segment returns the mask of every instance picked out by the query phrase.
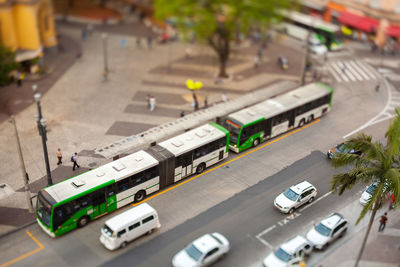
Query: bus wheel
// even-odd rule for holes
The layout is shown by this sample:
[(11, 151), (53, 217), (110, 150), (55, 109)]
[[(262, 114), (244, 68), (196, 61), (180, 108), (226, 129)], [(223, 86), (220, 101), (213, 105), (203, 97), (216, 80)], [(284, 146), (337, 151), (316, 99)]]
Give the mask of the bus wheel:
[(205, 163), (202, 163), (198, 165), (196, 169), (196, 173), (198, 174), (202, 173), (205, 169), (206, 167)]
[(307, 123), (309, 123), (313, 121), (314, 120), (314, 116), (312, 115), (310, 115), (307, 121)]
[(260, 141), (257, 137), (253, 142), (253, 147), (255, 147), (259, 145)]
[(123, 243), (122, 242), (120, 247), (123, 248), (127, 246), (127, 242), (125, 240)]
[(305, 119), (302, 119), (299, 124), (299, 127), (302, 127), (305, 123)]
[(78, 227), (80, 228), (85, 226), (89, 223), (90, 219), (89, 216), (85, 216), (81, 217), (78, 221)]
[(139, 202), (145, 199), (146, 195), (146, 192), (143, 190), (138, 191), (135, 195), (134, 200), (135, 198), (135, 202)]

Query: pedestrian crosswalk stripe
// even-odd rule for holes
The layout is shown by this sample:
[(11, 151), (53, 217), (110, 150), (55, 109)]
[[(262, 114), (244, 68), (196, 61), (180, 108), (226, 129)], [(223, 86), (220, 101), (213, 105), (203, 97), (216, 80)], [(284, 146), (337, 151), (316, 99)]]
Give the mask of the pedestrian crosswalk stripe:
[(346, 76), (342, 75), (342, 70), (340, 68), (336, 63), (337, 62), (333, 62), (330, 64), (340, 76), (344, 81), (348, 82), (349, 80)]
[(328, 69), (330, 72), (334, 77), (337, 81), (341, 82), (342, 80), (339, 75), (335, 72), (332, 66), (333, 65), (328, 65)]
[(373, 79), (377, 79), (377, 75), (376, 77), (375, 74), (372, 73), (375, 71), (371, 70), (372, 68), (368, 66), (370, 65), (366, 64), (362, 63), (364, 64), (360, 64), (361, 68)]
[[(370, 80), (370, 77), (363, 72), (360, 68), (355, 61), (351, 60), (350, 62), (349, 60), (349, 65), (350, 65), (366, 80)], [(361, 79), (362, 81), (362, 78)]]
[(356, 60), (346, 60), (342, 61), (338, 60), (339, 61), (332, 61), (328, 63), (328, 70), (334, 77), (336, 81), (341, 82), (351, 82), (364, 81), (375, 80), (379, 78), (379, 76), (375, 70), (370, 66), (362, 61)]

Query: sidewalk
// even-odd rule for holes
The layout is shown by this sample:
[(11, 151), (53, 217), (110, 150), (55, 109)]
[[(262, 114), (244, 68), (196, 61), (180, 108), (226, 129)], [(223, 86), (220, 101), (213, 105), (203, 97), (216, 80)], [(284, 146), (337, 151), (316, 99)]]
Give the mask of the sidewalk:
[[(371, 229), (359, 266), (366, 267), (400, 267), (400, 209), (388, 211), (388, 220), (385, 231), (380, 233), (378, 231), (380, 215), (385, 211), (379, 210), (375, 218), (375, 221)], [(322, 267), (336, 266), (339, 267), (350, 267), (354, 266), (355, 260), (359, 252), (365, 233), (367, 225), (364, 225), (361, 229), (348, 240), (345, 244), (341, 246), (318, 264), (315, 266)], [(369, 220), (369, 213), (363, 220)]]

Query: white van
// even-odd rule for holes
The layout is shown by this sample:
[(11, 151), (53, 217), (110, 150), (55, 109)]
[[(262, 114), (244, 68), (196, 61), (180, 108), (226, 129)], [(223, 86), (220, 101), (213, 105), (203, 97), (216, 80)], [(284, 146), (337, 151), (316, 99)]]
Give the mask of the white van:
[(155, 229), (161, 227), (157, 211), (145, 202), (106, 221), (105, 224), (101, 230), (100, 242), (109, 250), (114, 250), (120, 247), (124, 247), (131, 241), (146, 233), (151, 233)]

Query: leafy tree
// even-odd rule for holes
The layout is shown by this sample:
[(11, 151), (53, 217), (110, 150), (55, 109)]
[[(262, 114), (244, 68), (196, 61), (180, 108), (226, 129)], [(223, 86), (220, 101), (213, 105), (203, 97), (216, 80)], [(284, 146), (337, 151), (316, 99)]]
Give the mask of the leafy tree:
[(20, 65), (14, 61), (15, 53), (11, 51), (11, 50), (0, 44), (0, 86), (5, 86), (12, 82), (12, 78), (9, 73), (13, 70), (17, 69)]
[(159, 19), (171, 19), (176, 20), (176, 24), (178, 28), (184, 35), (193, 32), (198, 40), (207, 44), (215, 51), (218, 57), (220, 65), (219, 72), (219, 77), (227, 77), (226, 70), (226, 64), (229, 57), (230, 49), (230, 42), (236, 38), (239, 33), (247, 34), (252, 26), (257, 26), (263, 34), (270, 23), (280, 17), (277, 13), (278, 9), (289, 8), (289, 3), (294, 1), (287, 0), (203, 0), (199, 1), (187, 0), (155, 0), (155, 16)]
[(355, 265), (357, 267), (360, 260), (377, 211), (382, 205), (383, 201), (393, 193), (396, 201), (395, 208), (400, 202), (400, 179), (399, 166), (400, 134), (400, 112), (396, 108), (396, 116), (390, 125), (386, 133), (386, 145), (379, 142), (372, 142), (372, 137), (362, 133), (355, 137), (348, 140), (347, 144), (349, 148), (362, 151), (361, 155), (343, 153), (334, 158), (331, 162), (334, 167), (352, 166), (352, 170), (346, 173), (335, 174), (332, 178), (331, 183), (331, 189), (337, 191), (340, 196), (345, 190), (349, 190), (355, 185), (360, 183), (365, 184), (377, 183), (376, 190), (361, 212), (356, 224), (372, 209), (367, 229)]

